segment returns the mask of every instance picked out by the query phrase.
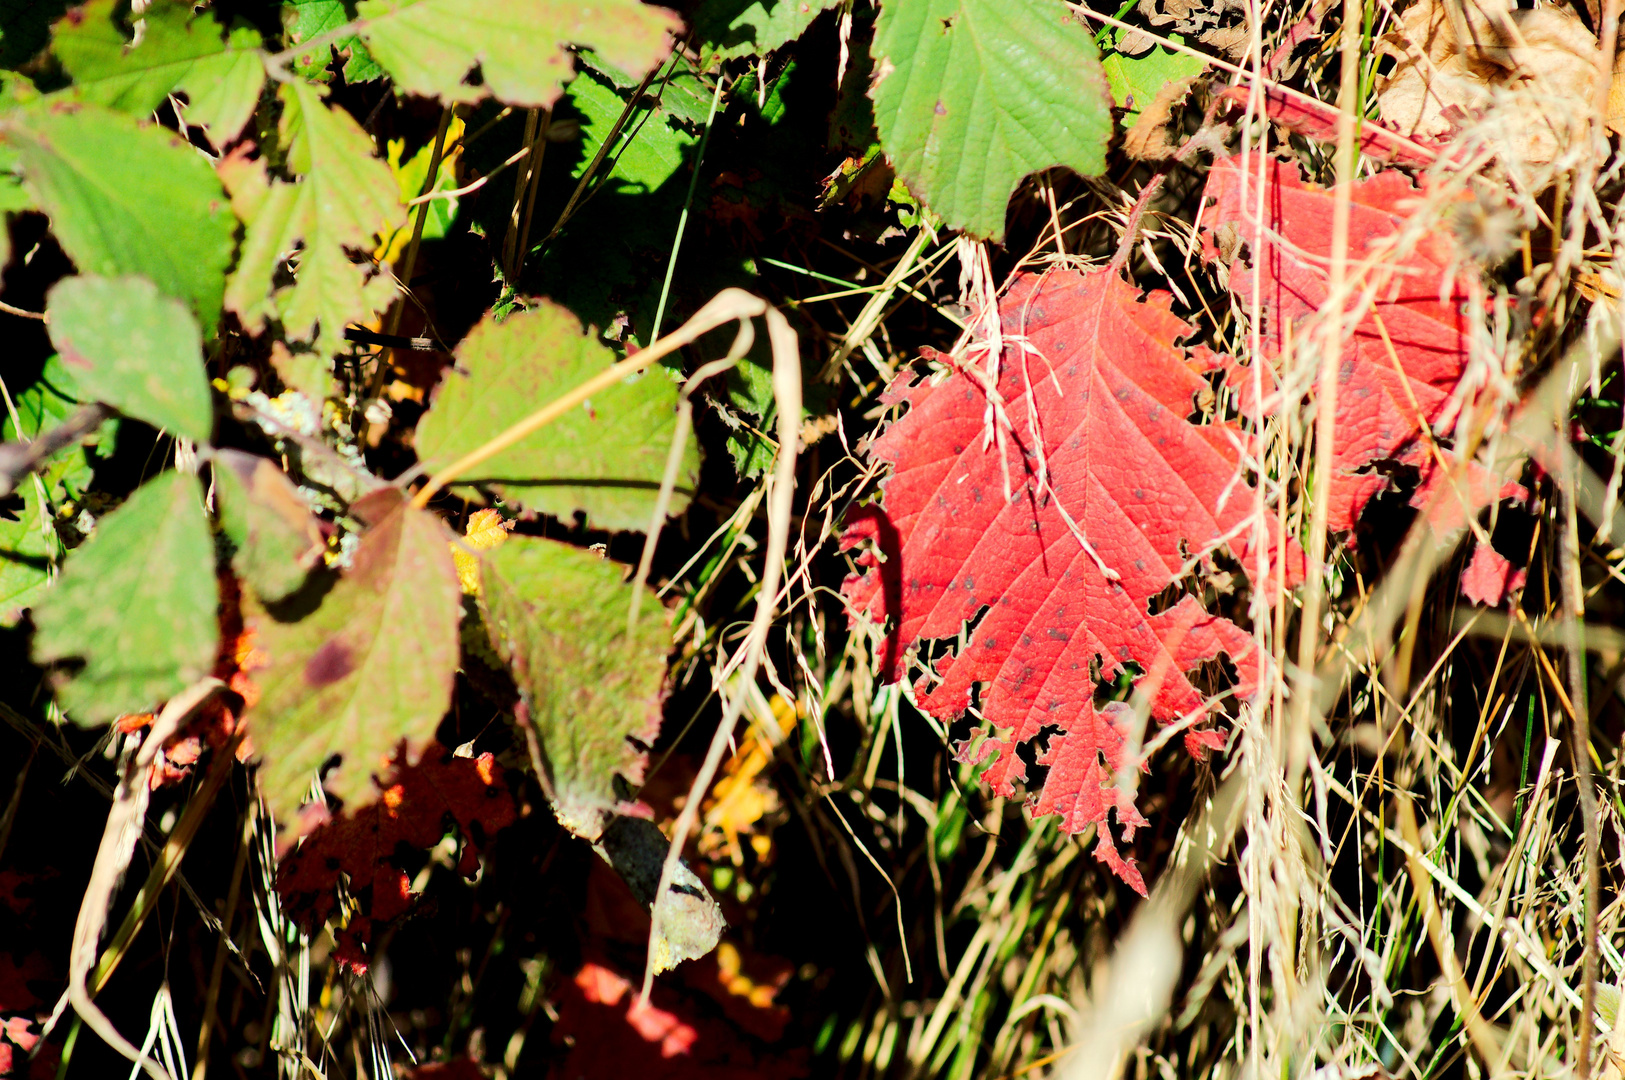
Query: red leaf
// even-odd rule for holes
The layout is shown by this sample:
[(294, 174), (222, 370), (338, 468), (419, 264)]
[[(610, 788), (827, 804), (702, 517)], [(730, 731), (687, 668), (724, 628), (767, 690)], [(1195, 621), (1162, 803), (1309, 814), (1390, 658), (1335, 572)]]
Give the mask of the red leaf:
[[(1455, 260), (1444, 237), (1428, 233), (1405, 256), (1388, 259), (1382, 273), (1391, 275), (1343, 347), (1335, 422), (1330, 529), (1347, 532), (1367, 503), (1388, 486), (1388, 479), (1373, 469), (1379, 462), (1399, 460), (1416, 445), (1424, 423), (1439, 431), (1453, 422), (1460, 405), (1452, 397), (1468, 360), (1468, 270)], [(1265, 358), (1279, 357), (1297, 323), (1320, 308), (1327, 298), (1334, 192), (1303, 181), (1295, 165), (1275, 159), (1263, 160), (1263, 220), (1254, 214), (1259, 198), (1257, 170), (1245, 173), (1238, 159), (1219, 159), (1210, 172), (1204, 196), (1215, 204), (1205, 212), (1206, 257), (1228, 264), (1230, 289), (1245, 305), (1257, 298), (1263, 314), (1262, 340)], [(1395, 236), (1407, 224), (1406, 210), (1420, 195), (1403, 174), (1385, 171), (1353, 186), (1348, 250), (1353, 267), (1375, 245)], [(1436, 466), (1430, 454), (1411, 454), (1426, 483)], [(1270, 368), (1263, 364), (1266, 392), (1272, 391)], [(1249, 380), (1231, 380), (1240, 389)]]
[(1501, 605), (1508, 594), (1523, 587), (1527, 578), (1527, 571), (1523, 569), (1514, 570), (1509, 561), (1486, 544), (1478, 543), (1469, 563), (1462, 573), (1460, 582), (1463, 595), (1476, 604), (1492, 607)]
[(459, 870), (470, 876), (477, 868), (477, 854), (492, 834), (514, 821), (517, 811), (491, 754), (462, 759), (436, 743), (417, 765), (396, 765), (385, 779), (374, 778), (380, 794), (375, 802), (320, 825), (281, 863), (276, 886), (293, 915), (309, 928), (326, 920), (337, 907), (336, 889), (343, 873), (349, 880), (350, 889), (362, 897), (364, 906), (340, 935), (340, 958), (354, 968), (365, 969), (365, 948), (374, 927), (405, 914), (413, 901), (407, 876), (394, 860), (399, 845), (424, 850), (436, 846), (452, 823), (466, 839)]
[(1188, 560), (1223, 546), (1254, 570), (1253, 490), (1241, 474), (1235, 429), (1187, 421), (1218, 359), (1206, 349), (1181, 350), (1176, 343), (1192, 329), (1172, 313), (1167, 293), (1140, 294), (1114, 274), (1064, 271), (1018, 278), (1000, 309), (1007, 341), (996, 391), (1009, 420), (1005, 452), (983, 446), (989, 395), (980, 374), (961, 370), (940, 381), (899, 379), (886, 398), (910, 409), (873, 443), (870, 456), (893, 465), (881, 505), (850, 515), (842, 547), (873, 541), (843, 589), (853, 611), (889, 626), (883, 674), (895, 680), (900, 653), (923, 640), (952, 638), (987, 608), (964, 649), (939, 663), (934, 686), (920, 685), (922, 707), (944, 719), (964, 713), (976, 684), (990, 737), (960, 749), (971, 760), (993, 759), (984, 776), (998, 794), (1009, 795), (1026, 771), (1016, 747), (1037, 741), (1049, 776), (1032, 801), (1035, 814), (1058, 813), (1067, 832), (1099, 826), (1096, 856), (1143, 894), (1145, 885), (1132, 861), (1120, 856), (1107, 826), (1113, 809), (1126, 841), (1144, 820), (1116, 781), (1131, 713), (1121, 706), (1097, 710), (1092, 702), (1098, 680), (1111, 680), (1131, 662), (1158, 722), (1192, 718), (1185, 745), (1195, 755), (1216, 744), (1215, 732), (1201, 730), (1211, 704), (1186, 673), (1225, 652), (1239, 670), (1238, 695), (1253, 693), (1261, 665), (1249, 635), (1189, 597), (1155, 614), (1150, 601), (1185, 573)]
[(55, 972), (42, 953), (35, 951), (24, 954), (20, 964), (15, 961), (10, 953), (0, 950), (0, 1013), (6, 1014), (27, 1012), (42, 1002), (30, 985), (51, 979)]
[(784, 1053), (758, 1049), (702, 1000), (676, 991), (669, 985), (656, 983), (650, 1004), (639, 1008), (637, 987), (620, 973), (591, 959), (552, 995), (558, 1018), (554, 1028), (554, 1041), (569, 1043), (570, 1051), (549, 1075), (572, 1080), (619, 1080), (625, 1076), (646, 1080), (784, 1080), (806, 1075), (804, 1055), (795, 1049)]
[[(1340, 112), (1336, 107), (1282, 87), (1266, 87), (1260, 95), (1262, 112), (1271, 120), (1292, 132), (1325, 143), (1336, 143)], [(1418, 137), (1408, 137), (1385, 127), (1369, 118), (1360, 121), (1358, 140), (1360, 153), (1376, 160), (1418, 167), (1431, 166), (1448, 148), (1445, 144)], [(1220, 97), (1243, 109), (1248, 105), (1249, 88), (1233, 85), (1220, 93)]]

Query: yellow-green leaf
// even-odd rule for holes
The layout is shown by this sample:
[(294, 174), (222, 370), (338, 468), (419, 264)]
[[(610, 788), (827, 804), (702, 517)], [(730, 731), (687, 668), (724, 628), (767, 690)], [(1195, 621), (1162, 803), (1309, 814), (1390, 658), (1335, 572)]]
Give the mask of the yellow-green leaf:
[[(532, 509), (566, 518), (580, 510), (594, 527), (615, 530), (647, 529), (675, 428), (678, 387), (664, 369), (657, 368), (609, 388), (473, 470), (463, 481), (484, 483)], [(436, 399), (416, 430), (418, 456), (431, 471), (448, 464), (613, 364), (615, 357), (564, 308), (542, 300), (529, 311), (513, 314), (500, 324), (487, 316), (458, 346), (456, 366), (446, 374)], [(690, 440), (670, 510), (675, 513), (685, 506), (698, 472), (698, 454)]]
[(670, 634), (663, 612), (652, 595), (647, 596), (632, 638), (627, 637), (627, 612), (633, 586), (625, 580), (626, 568), (568, 544), (537, 537), (513, 536), (481, 556), (479, 603), (494, 648), (509, 665), (541, 739), (560, 821), (577, 833), (594, 839), (617, 802), (613, 780), (617, 773), (633, 784), (641, 783), (644, 750), (654, 741), (659, 729)]
[[(474, 102), (490, 95), (513, 106), (550, 107), (574, 72), (569, 46), (591, 47), (614, 66), (640, 76), (669, 55), (671, 36), (681, 32), (681, 22), (673, 12), (632, 0), (599, 0), (591, 4), (570, 0), (360, 0), (358, 32), (377, 61), (393, 76), (398, 92), (440, 97), (444, 101)], [(477, 65), (482, 80), (473, 86), (467, 77)]]
[(138, 277), (104, 278), (87, 275), (65, 278), (49, 291), (47, 309), (50, 337), (65, 366), (74, 373), (79, 389), (89, 398), (109, 404), (126, 415), (204, 444), (211, 440), (214, 412), (201, 349), (201, 338), (196, 321), (181, 302), (161, 294), (153, 283)]
[(186, 301), (211, 336), (220, 312), (223, 281), (234, 250), (236, 225), (220, 182), (204, 158), (187, 141), (160, 127), (139, 125), (133, 118), (98, 105), (47, 99), (0, 116), (0, 139), (13, 153), (28, 193), (51, 218), (52, 231), (81, 273), (107, 276), (138, 275), (149, 279), (167, 294)]
[[(349, 114), (323, 104), (322, 89), (296, 79), (282, 87), (282, 132), (289, 170), (299, 178), (293, 183), (267, 177), (263, 162), (233, 155), (222, 160), (218, 168), (231, 194), (231, 206), (246, 226), (241, 256), (226, 288), (225, 305), (251, 329), (260, 330), (269, 316), (279, 318), (289, 341), (315, 341), (318, 351), (329, 356), (340, 348), (345, 322), (365, 320), (388, 303), (393, 288), (387, 279), (370, 277), (370, 267), (353, 261), (349, 252), (371, 250), (374, 236), (403, 227), (407, 213), (387, 165), (375, 156), (372, 141)], [(276, 290), (272, 284), (288, 253), (297, 249), (293, 285)]]
[(35, 661), (45, 664), (76, 660), (82, 666), (61, 671), (57, 698), (74, 722), (87, 725), (101, 724), (123, 713), (150, 710), (208, 673), (216, 654), (219, 636), (214, 548), (196, 478), (172, 470), (140, 487), (125, 503), (101, 519), (93, 536), (69, 556), (61, 578), (36, 608)]
[(876, 79), (870, 90), (881, 141), (900, 178), (950, 226), (982, 238), (1002, 239), (1008, 199), (1025, 175), (1064, 165), (1085, 176), (1101, 173), (1112, 126), (1109, 97), (1094, 41), (1083, 20), (1059, 0), (882, 0), (873, 47)]

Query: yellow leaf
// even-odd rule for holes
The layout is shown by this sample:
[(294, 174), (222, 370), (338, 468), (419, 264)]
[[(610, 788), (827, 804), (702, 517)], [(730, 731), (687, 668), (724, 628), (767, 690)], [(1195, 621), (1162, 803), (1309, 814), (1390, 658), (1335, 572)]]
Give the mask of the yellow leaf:
[(464, 592), (469, 595), (479, 595), (479, 573), (478, 558), (467, 549), (477, 552), (491, 550), (501, 545), (506, 539), (512, 523), (503, 520), (495, 509), (480, 509), (470, 516), (465, 531), (465, 537), (451, 545), (458, 578)]

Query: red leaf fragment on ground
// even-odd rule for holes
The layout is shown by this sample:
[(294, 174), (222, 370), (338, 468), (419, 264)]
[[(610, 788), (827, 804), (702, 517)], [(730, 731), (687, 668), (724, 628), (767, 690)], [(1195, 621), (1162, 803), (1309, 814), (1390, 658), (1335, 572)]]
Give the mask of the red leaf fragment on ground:
[(0, 1014), (26, 1013), (42, 1003), (42, 999), (31, 989), (31, 984), (52, 979), (55, 974), (52, 966), (43, 954), (36, 951), (25, 954), (19, 964), (9, 952), (0, 951)]
[(337, 909), (340, 874), (348, 878), (350, 890), (361, 898), (362, 909), (339, 934), (338, 957), (354, 969), (366, 969), (366, 947), (375, 928), (406, 913), (413, 899), (406, 873), (394, 862), (398, 847), (427, 850), (437, 845), (450, 827), (455, 826), (465, 841), (458, 870), (469, 877), (478, 869), (478, 854), (497, 831), (516, 820), (516, 806), (490, 753), (464, 759), (436, 743), (416, 766), (397, 763), (383, 779), (374, 778), (380, 795), (375, 802), (321, 824), (281, 862), (276, 886), (293, 915), (309, 929), (323, 922)]
[[(1336, 143), (1340, 112), (1336, 107), (1279, 87), (1266, 87), (1260, 94), (1260, 110), (1271, 120), (1292, 132), (1323, 143)], [(1369, 118), (1360, 121), (1358, 142), (1361, 154), (1376, 160), (1415, 167), (1429, 167), (1450, 148), (1446, 144), (1419, 137), (1409, 137), (1385, 127)], [(1249, 88), (1242, 86), (1231, 86), (1218, 95), (1244, 111), (1249, 102)]]
[(1462, 594), (1474, 603), (1490, 607), (1501, 606), (1508, 594), (1524, 587), (1527, 577), (1527, 570), (1513, 568), (1509, 560), (1481, 542), (1476, 545), (1472, 556), (1460, 579)]
[(756, 1046), (700, 1000), (677, 993), (665, 984), (656, 984), (650, 1003), (639, 1009), (637, 988), (630, 980), (606, 965), (590, 960), (551, 996), (559, 1017), (554, 1027), (554, 1042), (567, 1044), (570, 1050), (549, 1075), (570, 1080), (618, 1080), (624, 1076), (644, 1080), (773, 1080), (807, 1075), (803, 1053), (778, 1054)]
[[(1049, 777), (1031, 801), (1034, 814), (1058, 814), (1069, 833), (1099, 825), (1096, 857), (1143, 894), (1144, 882), (1133, 862), (1119, 854), (1107, 822), (1113, 810), (1127, 840), (1144, 820), (1116, 781), (1131, 713), (1093, 706), (1096, 687), (1134, 664), (1152, 716), (1163, 724), (1189, 718), (1185, 746), (1197, 756), (1223, 739), (1204, 727), (1212, 702), (1187, 676), (1198, 665), (1226, 653), (1239, 673), (1237, 695), (1253, 694), (1261, 663), (1250, 636), (1188, 597), (1155, 614), (1150, 602), (1214, 549), (1226, 547), (1249, 572), (1258, 564), (1254, 493), (1240, 469), (1240, 433), (1225, 425), (1189, 422), (1219, 360), (1206, 349), (1177, 346), (1192, 328), (1172, 313), (1166, 292), (1145, 297), (1112, 272), (1061, 272), (1017, 278), (1000, 308), (1005, 344), (996, 392), (1009, 421), (1003, 462), (997, 445), (984, 449), (984, 417), (991, 401), (982, 375), (961, 369), (942, 381), (898, 379), (884, 400), (910, 406), (870, 447), (871, 458), (892, 465), (882, 503), (849, 515), (842, 548), (871, 543), (842, 589), (852, 612), (888, 628), (882, 675), (894, 681), (902, 653), (922, 640), (954, 638), (986, 608), (965, 646), (919, 686), (921, 707), (945, 720), (963, 714), (977, 685), (988, 737), (960, 746), (963, 760), (993, 760), (984, 774), (996, 793), (1010, 795), (1027, 770), (1016, 748), (1035, 742)], [(1289, 577), (1301, 572), (1301, 551), (1291, 550)]]
[[(1452, 257), (1448, 239), (1428, 233), (1406, 254), (1387, 259), (1378, 272), (1387, 277), (1342, 350), (1336, 413), (1329, 529), (1348, 532), (1368, 502), (1388, 486), (1389, 479), (1374, 469), (1381, 462), (1399, 460), (1418, 443), (1424, 425), (1440, 431), (1453, 423), (1461, 404), (1454, 395), (1467, 363), (1470, 320), (1466, 313), (1470, 269)], [(1205, 188), (1205, 257), (1228, 265), (1230, 290), (1247, 306), (1257, 299), (1263, 314), (1263, 354), (1272, 359), (1283, 355), (1290, 336), (1302, 338), (1295, 324), (1317, 311), (1328, 298), (1334, 192), (1303, 181), (1294, 164), (1271, 158), (1262, 161), (1264, 217), (1257, 219), (1259, 173), (1244, 171), (1238, 158), (1216, 160)], [(1389, 170), (1353, 185), (1348, 249), (1352, 271), (1376, 245), (1396, 236), (1407, 225), (1407, 210), (1421, 195), (1404, 175)], [(1426, 485), (1436, 466), (1431, 454), (1412, 454)], [(1265, 367), (1265, 395), (1272, 393), (1273, 374)], [(1247, 380), (1232, 377), (1231, 384), (1241, 389)]]

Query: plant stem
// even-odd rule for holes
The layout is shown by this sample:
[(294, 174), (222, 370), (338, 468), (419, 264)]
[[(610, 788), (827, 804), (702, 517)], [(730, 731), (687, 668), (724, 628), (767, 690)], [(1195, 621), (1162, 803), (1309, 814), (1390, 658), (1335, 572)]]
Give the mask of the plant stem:
[(650, 336), (651, 342), (658, 339), (669, 295), (670, 288), (691, 208), (701, 174), (701, 169), (723, 88), (723, 79), (719, 77), (716, 83), (705, 126), (694, 162), (693, 171), (670, 254)]

